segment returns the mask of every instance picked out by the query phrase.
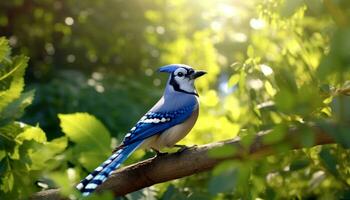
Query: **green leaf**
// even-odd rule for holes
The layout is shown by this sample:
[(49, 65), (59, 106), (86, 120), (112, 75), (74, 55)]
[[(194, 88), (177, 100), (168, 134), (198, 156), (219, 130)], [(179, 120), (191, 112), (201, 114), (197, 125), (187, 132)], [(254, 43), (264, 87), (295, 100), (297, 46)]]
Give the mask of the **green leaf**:
[(50, 151), (51, 149), (51, 152), (56, 153), (54, 154), (60, 153), (65, 149), (67, 148), (68, 144), (68, 138), (66, 137), (59, 137), (61, 138), (57, 138), (47, 143), (46, 146)]
[(250, 58), (254, 58), (255, 56), (254, 51), (254, 47), (250, 45), (251, 46), (248, 46), (247, 52), (247, 56)]
[[(157, 192), (158, 191), (153, 190), (149, 190), (149, 188), (144, 188), (137, 191), (132, 192), (126, 195), (125, 198), (128, 199), (134, 200), (141, 199), (153, 200), (157, 200), (160, 198), (156, 198)], [(161, 199), (165, 200), (164, 198)]]
[(290, 171), (294, 171), (299, 170), (304, 168), (310, 164), (310, 161), (306, 159), (299, 159), (301, 160), (296, 160), (292, 162), (289, 169)]
[(13, 153), (15, 150), (17, 143), (14, 138), (23, 131), (17, 123), (13, 123), (6, 126), (0, 127), (0, 149), (4, 149), (5, 151), (9, 153)]
[(350, 67), (349, 66), (350, 60), (349, 58), (350, 54), (348, 50), (350, 47), (350, 41), (349, 37), (350, 31), (350, 27), (346, 27), (342, 28), (336, 29), (334, 34), (332, 34), (331, 42), (330, 51), (326, 56), (322, 57), (321, 63), (317, 70), (318, 75), (321, 80), (331, 80), (336, 83), (343, 84), (344, 80), (348, 80), (348, 75), (350, 71)]
[(18, 56), (13, 59), (13, 63), (10, 68), (10, 71), (5, 72), (4, 74), (2, 70), (0, 70), (0, 99), (2, 99), (0, 102), (0, 111), (1, 111), (11, 102), (19, 97), (22, 91), (24, 86), (24, 82), (23, 78), (25, 70), (27, 66), (28, 58), (24, 56)]
[(334, 97), (331, 103), (331, 106), (334, 119), (335, 118), (339, 121), (344, 121), (342, 122), (349, 123), (350, 121), (350, 96), (340, 95)]
[(319, 123), (319, 124), (326, 132), (328, 134), (338, 143), (342, 145), (347, 148), (350, 148), (350, 138), (348, 132), (349, 134), (349, 125), (341, 125), (335, 126), (331, 124), (327, 123)]
[(211, 194), (215, 194), (219, 193), (232, 191), (235, 188), (237, 180), (238, 173), (239, 173), (237, 168), (233, 167), (230, 162), (226, 163), (223, 163), (216, 167), (213, 173), (213, 176), (210, 181), (208, 189)]
[(336, 176), (338, 176), (337, 164), (337, 160), (336, 159), (332, 154), (329, 148), (325, 147), (324, 146), (319, 154), (325, 166), (328, 170), (331, 173)]
[(110, 133), (109, 132), (102, 123), (93, 116), (86, 113), (77, 113), (75, 114), (60, 114), (59, 116), (61, 123), (60, 125), (63, 131), (68, 137), (72, 141), (76, 144), (74, 147), (74, 159), (79, 161), (83, 166), (89, 170), (91, 170), (104, 160), (110, 155), (111, 151), (110, 145), (111, 143)]
[(272, 144), (280, 141), (283, 140), (288, 130), (287, 126), (284, 124), (279, 124), (274, 127), (272, 131), (263, 137), (263, 142), (266, 144)]
[(240, 79), (240, 74), (237, 73), (237, 74), (232, 75), (229, 80), (228, 83), (228, 87), (232, 87), (236, 85)]
[(12, 191), (14, 183), (14, 178), (13, 173), (12, 173), (9, 171), (8, 170), (4, 177), (2, 177), (2, 185), (0, 187), (1, 190), (5, 192), (9, 192)]
[(275, 73), (274, 75), (277, 84), (281, 91), (282, 90), (286, 90), (291, 93), (293, 94), (293, 93), (297, 92), (298, 88), (297, 86), (296, 79), (295, 75), (288, 70), (284, 68), (280, 68), (282, 69), (275, 69)]
[(2, 177), (4, 177), (4, 175), (6, 172), (8, 168), (8, 160), (6, 159), (2, 159), (4, 160), (0, 160), (0, 186), (3, 179)]
[(54, 157), (58, 154), (62, 153), (66, 148), (68, 144), (68, 138), (66, 137), (61, 137), (53, 140), (38, 148), (37, 151), (32, 153), (30, 157), (32, 161), (31, 170), (41, 170), (45, 169), (46, 170), (50, 170), (50, 168), (53, 168), (60, 164), (56, 163), (58, 162), (55, 162), (56, 157)]
[(0, 125), (3, 124), (4, 124), (19, 118), (24, 114), (24, 109), (32, 103), (34, 96), (35, 91), (33, 90), (29, 91), (21, 94), (21, 96), (17, 99), (10, 103), (0, 114)]
[(6, 156), (6, 152), (4, 150), (0, 150), (0, 161)]
[(10, 48), (8, 42), (5, 38), (6, 37), (0, 37), (0, 62), (2, 62), (8, 55), (9, 57), (10, 52)]
[(319, 91), (319, 88), (312, 84), (308, 84), (302, 85), (299, 89), (295, 86), (295, 82), (292, 81), (287, 84), (287, 82), (281, 80), (280, 82), (282, 89), (275, 95), (275, 101), (277, 106), (280, 110), (289, 114), (295, 114), (304, 116), (308, 116), (317, 110), (318, 110), (323, 106), (322, 97)]
[(33, 140), (39, 143), (45, 143), (47, 141), (45, 133), (38, 127), (27, 127), (29, 128), (25, 128), (24, 132), (20, 133), (16, 138), (17, 141), (21, 141), (22, 142), (26, 140)]
[(68, 136), (70, 140), (74, 142), (78, 145), (83, 146), (87, 149), (93, 149), (97, 152), (101, 152), (110, 151), (110, 140), (111, 140), (109, 131), (105, 127), (102, 123), (93, 116), (86, 113), (76, 113), (74, 114), (59, 114), (59, 118), (61, 122), (60, 125), (64, 133)]
[(172, 184), (170, 184), (167, 188), (165, 192), (164, 191), (162, 198), (160, 199), (169, 200), (170, 200), (172, 196), (173, 196), (176, 191), (176, 189), (174, 185)]
[[(187, 199), (189, 198), (185, 196), (180, 190), (180, 188), (176, 188), (175, 185), (171, 184), (167, 187), (167, 189), (163, 194), (163, 196), (159, 199), (166, 200), (180, 200)], [(127, 195), (128, 198), (131, 195)], [(141, 198), (137, 198), (135, 199), (139, 199)]]

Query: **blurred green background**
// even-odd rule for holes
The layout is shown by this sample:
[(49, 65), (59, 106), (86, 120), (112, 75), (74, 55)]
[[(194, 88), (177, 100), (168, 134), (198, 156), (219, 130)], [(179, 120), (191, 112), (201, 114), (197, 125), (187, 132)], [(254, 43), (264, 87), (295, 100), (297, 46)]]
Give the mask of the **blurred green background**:
[[(350, 124), (350, 105), (349, 92), (350, 82), (350, 2), (346, 0), (196, 0), (189, 1), (149, 0), (12, 0), (0, 2), (0, 36), (5, 36), (0, 44), (1, 75), (9, 74), (17, 62), (26, 63), (25, 58), (18, 58), (13, 55), (24, 55), (29, 57), (25, 75), (25, 91), (35, 90), (35, 96), (23, 115), (11, 115), (5, 106), (14, 106), (9, 102), (20, 98), (19, 111), (29, 104), (29, 94), (18, 90), (12, 99), (6, 96), (0, 96), (1, 128), (3, 140), (0, 146), (1, 195), (6, 199), (14, 198), (25, 199), (37, 189), (34, 182), (42, 178), (54, 186), (63, 187), (65, 194), (73, 194), (71, 186), (106, 158), (111, 150), (134, 124), (161, 96), (167, 77), (155, 71), (161, 66), (172, 63), (183, 63), (209, 72), (196, 83), (200, 95), (201, 111), (196, 127), (180, 144), (204, 144), (233, 138), (238, 135), (245, 136), (247, 145), (258, 131), (273, 129), (275, 134), (270, 141), (278, 141), (289, 126), (302, 127), (305, 133), (299, 138), (306, 147), (313, 147), (314, 138), (309, 137), (307, 123), (331, 121), (341, 126), (334, 132), (344, 134), (338, 145), (326, 145), (294, 151), (275, 150), (282, 153), (258, 160), (246, 159), (224, 163), (213, 171), (157, 185), (129, 195), (125, 198), (134, 199), (350, 199), (350, 152), (346, 148), (350, 146), (349, 129), (342, 126)], [(1, 78), (1, 94), (14, 94), (11, 83), (22, 78), (21, 73), (11, 79)], [(135, 153), (127, 163), (132, 163), (153, 155), (142, 151)], [(40, 151), (50, 152), (42, 158), (34, 153)], [(18, 121), (27, 124), (32, 128), (19, 127)], [(90, 141), (84, 139), (89, 133), (96, 140)], [(32, 136), (40, 133), (43, 137), (39, 139)], [(79, 133), (79, 127), (89, 131)], [(20, 171), (29, 177), (20, 176)], [(106, 148), (98, 149), (99, 144)], [(35, 162), (42, 163), (36, 167)]]

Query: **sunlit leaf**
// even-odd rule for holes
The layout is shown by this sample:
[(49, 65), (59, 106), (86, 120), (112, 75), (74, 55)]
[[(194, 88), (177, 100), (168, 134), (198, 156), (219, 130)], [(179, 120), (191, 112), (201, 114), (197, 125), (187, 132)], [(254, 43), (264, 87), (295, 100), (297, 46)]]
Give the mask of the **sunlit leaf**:
[(45, 134), (40, 128), (36, 127), (29, 127), (25, 129), (24, 132), (20, 133), (16, 138), (16, 140), (24, 142), (22, 141), (26, 140), (33, 140), (39, 143), (43, 143), (46, 142), (46, 136)]
[(8, 105), (2, 112), (0, 118), (0, 124), (5, 123), (9, 121), (14, 120), (22, 116), (26, 107), (32, 103), (34, 96), (34, 90), (30, 90), (32, 91), (26, 92), (21, 94), (20, 97), (15, 100)]
[(51, 150), (54, 153), (59, 153), (61, 152), (67, 147), (68, 143), (68, 138), (66, 137), (61, 137), (57, 138), (53, 140), (52, 140), (46, 144), (47, 148)]
[(12, 101), (18, 98), (23, 89), (24, 85), (24, 82), (23, 77), (26, 66), (27, 66), (28, 58), (23, 56), (18, 56), (13, 58), (13, 62), (10, 68), (10, 71), (2, 73), (1, 73), (0, 82), (0, 97), (3, 101), (0, 101), (0, 110), (1, 112), (4, 108), (6, 106)]
[(2, 62), (4, 58), (10, 54), (10, 49), (8, 43), (8, 42), (4, 37), (0, 37), (0, 62)]
[(231, 76), (228, 82), (228, 87), (232, 87), (236, 85), (238, 82), (240, 78), (239, 74), (235, 74)]
[(86, 113), (76, 113), (74, 114), (60, 114), (59, 117), (61, 121), (60, 125), (64, 133), (74, 142), (82, 148), (87, 149), (94, 149), (95, 152), (103, 152), (110, 151), (110, 134), (103, 124), (93, 116)]
[(43, 168), (46, 170), (50, 170), (50, 169), (58, 166), (59, 164), (55, 162), (54, 162), (56, 158), (56, 155), (63, 152), (66, 148), (68, 144), (68, 138), (66, 137), (61, 137), (53, 140), (49, 142), (46, 142), (45, 145), (38, 147), (35, 152), (32, 153), (30, 159), (31, 157), (32, 162), (31, 169), (34, 170), (43, 170)]
[(68, 137), (72, 141), (75, 143), (73, 151), (74, 151), (75, 160), (80, 162), (86, 169), (93, 170), (97, 166), (109, 156), (111, 152), (111, 146), (110, 148), (111, 141), (110, 134), (103, 124), (93, 116), (86, 113), (76, 113), (74, 114), (60, 114), (59, 117), (61, 121), (60, 125), (63, 131)]
[(251, 46), (249, 46), (247, 50), (247, 54), (249, 58), (254, 58), (254, 48)]

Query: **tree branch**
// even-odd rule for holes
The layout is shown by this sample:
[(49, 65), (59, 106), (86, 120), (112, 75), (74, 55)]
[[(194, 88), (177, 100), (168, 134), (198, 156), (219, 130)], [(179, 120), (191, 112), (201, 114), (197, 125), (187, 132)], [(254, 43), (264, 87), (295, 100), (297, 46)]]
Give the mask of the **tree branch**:
[[(313, 125), (299, 129), (289, 129), (280, 140), (268, 143), (264, 141), (272, 134), (271, 131), (259, 132), (247, 148), (240, 138), (209, 144), (186, 150), (180, 153), (175, 153), (164, 156), (151, 158), (123, 168), (119, 169), (115, 172), (101, 185), (97, 188), (96, 192), (100, 192), (104, 190), (111, 190), (115, 196), (120, 196), (156, 184), (188, 176), (201, 172), (210, 170), (224, 160), (235, 159), (244, 159), (245, 157), (254, 158), (262, 158), (268, 155), (279, 153), (274, 148), (281, 145), (286, 145), (293, 149), (298, 149), (303, 147), (301, 137), (304, 134), (311, 134), (314, 138), (314, 146), (318, 145), (334, 143), (334, 139), (327, 133), (325, 128)], [(208, 156), (208, 152), (214, 149), (220, 148), (223, 146), (233, 146), (236, 150), (233, 155), (218, 159)], [(36, 193), (31, 200), (45, 200), (49, 199), (58, 200), (65, 199), (59, 196), (59, 189), (53, 189)], [(333, 126), (327, 123), (327, 130)], [(305, 128), (312, 130), (310, 131), (305, 131)]]

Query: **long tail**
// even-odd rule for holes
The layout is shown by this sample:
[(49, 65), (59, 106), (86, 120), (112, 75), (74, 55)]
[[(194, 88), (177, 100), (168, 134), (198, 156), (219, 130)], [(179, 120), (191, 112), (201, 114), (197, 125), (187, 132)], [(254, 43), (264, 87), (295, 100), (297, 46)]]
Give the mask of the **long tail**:
[(142, 140), (131, 144), (122, 148), (117, 151), (98, 167), (84, 179), (75, 187), (83, 193), (83, 196), (86, 196), (93, 192), (96, 188), (104, 182), (115, 169), (119, 167), (121, 163), (122, 163), (140, 146), (143, 141), (144, 140)]

